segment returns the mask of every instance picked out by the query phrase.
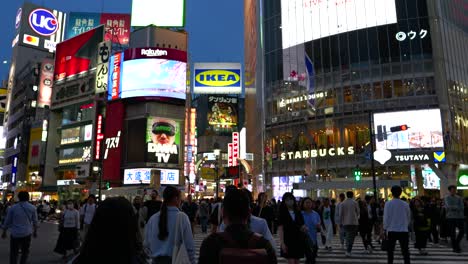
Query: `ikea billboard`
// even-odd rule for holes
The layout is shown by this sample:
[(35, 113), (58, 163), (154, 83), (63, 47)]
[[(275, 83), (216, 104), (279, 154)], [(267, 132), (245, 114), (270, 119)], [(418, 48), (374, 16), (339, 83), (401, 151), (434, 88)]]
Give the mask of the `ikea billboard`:
[(240, 63), (194, 63), (194, 73), (193, 92), (196, 94), (241, 94), (243, 85), (242, 72), (242, 68)]

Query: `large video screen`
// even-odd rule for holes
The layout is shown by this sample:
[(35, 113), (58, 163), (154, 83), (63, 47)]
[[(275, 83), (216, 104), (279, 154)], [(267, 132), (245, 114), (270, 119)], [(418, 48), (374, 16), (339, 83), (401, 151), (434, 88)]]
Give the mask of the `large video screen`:
[(428, 164), (426, 164), (421, 166), (421, 171), (423, 179), (423, 188), (426, 189), (431, 189), (440, 190), (440, 179), (437, 175), (431, 168)]
[(281, 0), (281, 5), (283, 49), (303, 43), (333, 35), (365, 28), (397, 23), (396, 5), (394, 0)]
[(185, 0), (133, 0), (132, 7), (131, 26), (135, 27), (142, 26), (154, 25), (160, 27), (183, 27), (185, 19)]
[(389, 150), (412, 149), (439, 149), (444, 147), (441, 114), (439, 109), (428, 109), (424, 110), (418, 110), (382, 113), (374, 113), (374, 129), (376, 146), (376, 150)]
[(147, 131), (146, 135), (147, 149), (147, 161), (151, 162), (169, 164), (179, 164), (181, 151), (180, 140), (181, 127), (180, 124), (182, 122), (167, 118), (153, 117), (148, 117), (147, 122)]

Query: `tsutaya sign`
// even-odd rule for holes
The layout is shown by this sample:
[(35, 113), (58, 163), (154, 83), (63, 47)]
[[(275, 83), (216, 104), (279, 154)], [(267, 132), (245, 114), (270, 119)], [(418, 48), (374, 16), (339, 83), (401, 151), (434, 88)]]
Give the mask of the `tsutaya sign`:
[(300, 159), (315, 158), (324, 157), (331, 156), (329, 157), (337, 156), (354, 155), (355, 151), (353, 146), (349, 146), (351, 147), (343, 147), (324, 149), (316, 149), (299, 151), (287, 152), (281, 153), (280, 158), (282, 160), (293, 160)]

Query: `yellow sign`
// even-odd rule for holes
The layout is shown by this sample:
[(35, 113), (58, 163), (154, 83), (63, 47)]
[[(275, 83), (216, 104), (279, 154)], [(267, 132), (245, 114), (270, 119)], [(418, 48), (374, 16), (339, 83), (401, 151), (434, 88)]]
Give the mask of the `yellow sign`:
[(445, 152), (441, 151), (442, 152), (434, 152), (434, 161), (437, 162), (445, 162), (446, 160), (446, 156)]
[(240, 86), (240, 81), (241, 79), (240, 74), (240, 70), (196, 70), (196, 74), (195, 79), (197, 87), (198, 86), (223, 87)]
[(207, 180), (215, 180), (216, 178), (216, 170), (212, 168), (201, 168), (201, 173), (200, 177)]

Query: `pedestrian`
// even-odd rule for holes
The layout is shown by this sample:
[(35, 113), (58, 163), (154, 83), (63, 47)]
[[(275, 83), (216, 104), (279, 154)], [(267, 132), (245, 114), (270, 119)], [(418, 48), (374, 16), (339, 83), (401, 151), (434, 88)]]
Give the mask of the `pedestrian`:
[(214, 233), (207, 237), (203, 242), (200, 249), (199, 264), (236, 263), (259, 263), (257, 264), (270, 263), (275, 264), (277, 261), (275, 252), (272, 246), (267, 239), (251, 231), (248, 226), (248, 222), (250, 218), (250, 199), (247, 193), (237, 189), (232, 189), (227, 191), (222, 205), (223, 211), (223, 222), (226, 226), (225, 231), (220, 233)]
[(360, 210), (359, 223), (359, 232), (362, 239), (366, 254), (372, 253), (371, 240), (372, 225), (371, 222), (368, 211), (366, 200), (359, 200), (358, 202)]
[[(249, 229), (253, 232), (263, 236), (264, 238), (268, 240), (273, 247), (274, 250), (276, 250), (276, 244), (265, 219), (260, 218), (251, 214), (250, 213), (248, 222), (249, 226)], [(249, 199), (249, 203), (251, 206), (253, 199), (253, 197), (251, 192), (247, 189), (241, 189), (241, 193), (242, 191)], [(224, 232), (225, 230), (225, 226), (223, 222), (222, 221), (218, 229), (218, 232)], [(232, 186), (228, 186), (227, 191), (233, 190), (237, 189), (237, 188), (231, 185)]]
[(55, 252), (63, 255), (63, 259), (67, 259), (67, 250), (73, 250), (73, 253), (76, 254), (79, 247), (79, 241), (80, 219), (80, 215), (78, 211), (74, 208), (74, 204), (72, 200), (68, 200), (67, 203), (66, 208), (62, 214), (59, 225), (59, 235), (54, 251)]
[(41, 218), (41, 222), (46, 221), (48, 217), (51, 210), (51, 207), (49, 202), (45, 201), (44, 202), (44, 203), (42, 207), (41, 212), (42, 217)]
[(337, 205), (335, 211), (335, 218), (336, 224), (338, 227), (339, 238), (341, 247), (341, 249), (344, 249), (345, 234), (343, 224), (342, 226), (340, 213), (341, 209), (341, 206), (345, 199), (345, 195), (344, 193), (340, 193), (339, 195), (339, 199), (340, 201)]
[(333, 232), (333, 236), (335, 236), (337, 232), (336, 223), (335, 214), (336, 216), (336, 200), (334, 199), (330, 199), (331, 217)]
[(281, 245), (281, 256), (287, 259), (289, 264), (298, 264), (300, 259), (304, 257), (305, 250), (304, 245), (305, 241), (301, 240), (302, 235), (305, 230), (304, 220), (302, 214), (297, 205), (296, 199), (292, 193), (288, 192), (283, 195), (283, 196), (279, 211), (279, 223), (278, 232)]
[(372, 252), (374, 248), (373, 244), (372, 243), (373, 238), (372, 233), (373, 230), (378, 217), (377, 214), (377, 207), (376, 200), (374, 196), (366, 195), (365, 198), (364, 202), (366, 203), (366, 211), (368, 215), (369, 221), (369, 227), (366, 234), (367, 236), (366, 238), (369, 243), (369, 247), (370, 247), (369, 251)]
[(315, 257), (317, 256), (318, 246), (317, 234), (321, 229), (321, 222), (319, 214), (315, 210), (315, 205), (314, 201), (310, 198), (306, 197), (302, 202), (301, 208), (305, 226), (307, 227), (309, 237), (312, 244), (312, 250), (311, 248), (313, 254), (312, 259), (307, 259), (306, 255), (306, 263), (315, 263)]
[(175, 244), (183, 243), (192, 264), (195, 264), (195, 252), (194, 243), (190, 221), (187, 215), (178, 209), (181, 203), (181, 194), (179, 190), (172, 186), (168, 186), (164, 189), (163, 196), (163, 200), (161, 210), (152, 216), (149, 220), (146, 226), (144, 243), (145, 247), (149, 249), (153, 260), (153, 264), (170, 264), (172, 261), (173, 252)]
[(182, 206), (182, 210), (189, 218), (189, 220), (191, 224), (191, 228), (193, 235), (194, 233), (196, 217), (198, 209), (198, 205), (192, 201), (192, 196), (188, 194), (186, 202), (184, 202)]
[(384, 213), (385, 201), (384, 199), (380, 199), (378, 203), (377, 205), (376, 203), (376, 214), (377, 216), (375, 225), (374, 229), (374, 233), (375, 239), (380, 245), (383, 238), (383, 219)]
[(108, 198), (101, 202), (96, 209), (95, 214), (89, 227), (86, 237), (79, 253), (74, 259), (70, 261), (70, 264), (93, 264), (104, 263), (139, 264), (147, 263), (147, 257), (144, 252), (141, 235), (136, 220), (136, 215), (132, 205), (125, 197), (114, 197)]
[(207, 232), (208, 221), (209, 213), (209, 208), (208, 201), (205, 199), (203, 199), (200, 203), (200, 205), (198, 211), (198, 218), (200, 219), (200, 223), (202, 231), (202, 233), (206, 234)]
[(464, 202), (464, 209), (465, 223), (465, 227), (466, 239), (468, 242), (468, 197), (465, 197)]
[(399, 242), (405, 264), (410, 264), (409, 239), (409, 227), (411, 219), (411, 212), (408, 204), (399, 198), (402, 192), (402, 188), (399, 186), (393, 186), (391, 189), (393, 199), (385, 203), (384, 217), (383, 221), (384, 235), (388, 241), (387, 256), (387, 260), (388, 264), (392, 264), (394, 259), (394, 252), (396, 241)]
[[(151, 199), (147, 201), (144, 202), (143, 207), (140, 211), (140, 218), (144, 221), (145, 225), (153, 215), (160, 211), (161, 207), (162, 207), (162, 203), (159, 199), (159, 194), (157, 190), (152, 190), (151, 193)], [(144, 196), (143, 199), (144, 201)]]
[(37, 236), (38, 218), (35, 206), (29, 203), (29, 193), (25, 191), (20, 191), (18, 195), (19, 202), (9, 208), (2, 228), (3, 228), (2, 238), (6, 239), (7, 229), (10, 233), (10, 257), (9, 255), (10, 264), (17, 264), (19, 250), (21, 250), (20, 264), (24, 264), (27, 263), (30, 250), (31, 240), (32, 235), (35, 239)]
[(325, 241), (324, 245), (326, 250), (332, 250), (333, 229), (333, 223), (331, 218), (332, 212), (330, 204), (330, 200), (326, 197), (323, 201), (323, 205), (320, 209), (321, 224), (323, 229), (325, 233)]
[(93, 194), (89, 195), (87, 201), (81, 209), (80, 212), (80, 217), (81, 225), (83, 225), (83, 228), (82, 239), (84, 239), (86, 235), (90, 225), (93, 219), (96, 209), (96, 198)]
[(351, 254), (355, 238), (357, 234), (359, 225), (359, 218), (360, 212), (358, 203), (353, 199), (354, 194), (351, 190), (345, 193), (347, 198), (342, 204), (340, 210), (340, 221), (343, 226), (345, 232), (346, 248), (346, 254), (345, 252), (346, 257), (351, 257)]
[(441, 211), (439, 207), (438, 208), (436, 199), (431, 199), (430, 203), (427, 207), (429, 212), (430, 224), (430, 233), (429, 237), (432, 242), (437, 245), (439, 244), (439, 233), (438, 228), (440, 224), (440, 217)]
[(429, 213), (425, 207), (423, 201), (417, 197), (413, 202), (412, 210), (413, 222), (413, 229), (415, 233), (416, 242), (414, 247), (419, 250), (419, 255), (428, 255), (426, 250), (428, 237), (430, 229), (430, 222)]
[(261, 192), (258, 196), (257, 201), (257, 205), (253, 210), (252, 214), (257, 217), (259, 217), (263, 219), (267, 222), (268, 227), (271, 233), (273, 230), (273, 223), (275, 218), (275, 214), (274, 210), (268, 203), (268, 196), (265, 192)]
[(446, 211), (444, 199), (440, 199), (442, 200), (439, 200), (438, 207), (439, 208), (441, 212), (440, 217), (440, 225), (439, 227), (440, 237), (444, 242), (448, 242), (448, 239), (446, 239), (450, 236), (446, 216)]
[[(451, 194), (445, 197), (446, 219), (447, 223), (452, 245), (453, 252), (457, 253), (461, 253), (460, 243), (465, 233), (464, 228), (464, 206), (462, 198), (456, 194), (457, 190), (456, 186), (452, 185), (447, 188)], [(456, 230), (458, 227), (458, 236)]]
[[(140, 212), (142, 208), (142, 200), (141, 196), (137, 196), (139, 195), (135, 196), (132, 203), (136, 217), (137, 224), (140, 229), (142, 229), (144, 228), (144, 223), (145, 223), (144, 219), (142, 219)], [(141, 231), (143, 230), (139, 230)]]

